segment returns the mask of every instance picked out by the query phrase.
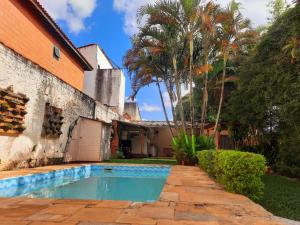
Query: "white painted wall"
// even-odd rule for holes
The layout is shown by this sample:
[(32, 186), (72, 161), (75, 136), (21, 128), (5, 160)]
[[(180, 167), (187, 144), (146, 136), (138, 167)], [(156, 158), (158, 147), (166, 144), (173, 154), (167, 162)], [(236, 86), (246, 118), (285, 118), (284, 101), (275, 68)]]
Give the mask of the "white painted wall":
[(126, 86), (125, 80), (125, 76), (122, 70), (120, 75), (121, 79), (120, 83), (119, 96), (119, 104), (118, 109), (119, 107), (119, 112), (122, 116), (124, 112), (125, 96), (125, 84)]
[(140, 121), (141, 119), (141, 117), (138, 104), (137, 102), (125, 102), (124, 105), (124, 112), (129, 114), (131, 116), (131, 120), (136, 121)]
[[(17, 54), (12, 50), (0, 44), (0, 87), (5, 88), (13, 84), (14, 91), (25, 94), (30, 99), (26, 106), (28, 112), (25, 116), (25, 123), (26, 129), (23, 134), (16, 137), (6, 136), (0, 136), (0, 159), (2, 164), (17, 163), (14, 165), (25, 163), (29, 159), (39, 160), (47, 158), (63, 158), (68, 137), (67, 137), (70, 126), (81, 116), (93, 118), (95, 109), (95, 115), (97, 119), (110, 123), (114, 119), (118, 119), (118, 115), (114, 113), (108, 108), (102, 105), (91, 98), (70, 86), (37, 65)], [(41, 137), (42, 125), (43, 125), (45, 104), (47, 102), (63, 110), (63, 121), (62, 130), (63, 134), (58, 139), (49, 139)]]
[[(89, 45), (79, 48), (79, 50), (81, 53), (94, 68), (94, 71), (85, 71), (84, 86), (83, 91), (88, 95), (104, 104), (106, 104), (112, 107), (117, 107), (119, 114), (123, 115), (124, 110), (125, 88), (125, 77), (122, 71), (114, 68), (110, 60), (106, 55), (104, 51), (96, 44)], [(97, 84), (97, 75), (99, 70), (112, 70), (111, 73), (100, 73), (105, 77), (102, 79), (103, 84)], [(105, 89), (114, 89), (113, 93), (109, 93), (108, 91), (105, 91)], [(99, 89), (101, 89), (101, 96), (99, 96)], [(109, 79), (113, 78), (113, 84)], [(111, 77), (108, 77), (108, 74), (110, 74)]]
[(99, 65), (100, 69), (113, 69), (113, 66), (110, 61), (105, 54), (103, 49), (101, 49), (97, 44), (97, 64)]

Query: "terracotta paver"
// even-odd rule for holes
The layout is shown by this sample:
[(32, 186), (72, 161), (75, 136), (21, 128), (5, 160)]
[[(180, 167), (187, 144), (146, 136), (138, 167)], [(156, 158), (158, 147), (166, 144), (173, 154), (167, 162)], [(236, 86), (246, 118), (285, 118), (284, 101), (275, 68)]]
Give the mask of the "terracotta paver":
[(92, 208), (108, 208), (119, 209), (123, 209), (128, 208), (131, 204), (133, 202), (125, 201), (117, 201), (107, 200), (105, 201), (98, 201), (100, 202), (95, 204), (91, 204), (87, 207)]
[[(55, 225), (59, 224), (64, 225), (171, 225), (241, 225), (245, 224), (250, 225), (281, 225), (278, 219), (261, 207), (244, 196), (227, 192), (218, 184), (208, 177), (206, 173), (196, 167), (173, 166), (161, 193), (159, 200), (152, 203), (141, 203), (126, 201), (119, 201), (67, 199), (40, 199), (18, 198), (0, 198), (0, 225)], [(78, 166), (86, 164), (67, 164), (69, 165), (48, 166), (40, 168), (21, 170), (0, 172), (0, 178), (4, 178), (22, 175), (52, 171)]]
[(76, 221), (80, 221), (99, 222), (112, 223), (116, 221), (122, 213), (123, 211), (123, 209), (108, 208), (85, 208), (78, 210), (76, 213), (71, 216), (70, 216), (69, 220)]

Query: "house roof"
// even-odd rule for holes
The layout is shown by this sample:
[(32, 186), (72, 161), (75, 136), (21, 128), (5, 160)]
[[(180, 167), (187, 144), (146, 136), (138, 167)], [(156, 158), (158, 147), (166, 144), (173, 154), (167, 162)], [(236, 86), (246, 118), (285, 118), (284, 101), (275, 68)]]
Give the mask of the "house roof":
[(46, 28), (50, 30), (53, 35), (54, 36), (64, 45), (77, 60), (80, 64), (84, 70), (88, 70), (89, 71), (93, 70), (93, 68), (88, 62), (85, 58), (77, 49), (74, 45), (66, 35), (48, 13), (38, 1), (39, 0), (26, 0), (26, 6), (28, 6), (32, 11), (34, 13), (39, 17), (40, 17), (42, 22), (44, 23)]
[[(137, 125), (150, 128), (157, 128), (164, 127), (168, 127), (168, 123), (165, 121), (132, 121), (128, 122), (128, 123)], [(171, 127), (175, 127), (175, 123), (172, 121), (170, 121), (170, 123)], [(186, 122), (186, 126), (189, 127), (191, 126), (190, 122)], [(195, 123), (195, 127), (199, 127), (200, 125), (200, 123)], [(181, 123), (181, 122), (179, 121), (177, 122), (180, 127)]]

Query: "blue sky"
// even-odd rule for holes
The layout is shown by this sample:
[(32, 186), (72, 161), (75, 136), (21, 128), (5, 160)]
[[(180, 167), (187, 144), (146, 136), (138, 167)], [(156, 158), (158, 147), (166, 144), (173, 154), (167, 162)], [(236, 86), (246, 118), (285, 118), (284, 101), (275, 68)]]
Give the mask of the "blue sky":
[[(137, 31), (137, 26), (135, 17), (137, 9), (142, 5), (155, 2), (155, 0), (38, 0), (46, 9), (77, 47), (92, 43), (96, 43), (100, 45), (111, 59), (118, 65), (123, 68), (122, 58), (130, 47), (130, 36)], [(141, 90), (137, 97), (143, 119), (150, 120), (164, 120), (163, 113), (159, 96), (156, 86), (150, 86)], [(267, 3), (270, 0), (240, 0), (243, 7), (243, 13), (252, 20), (254, 26), (265, 24), (268, 16)], [(125, 96), (129, 96), (131, 93), (130, 81), (125, 68), (124, 73), (126, 77), (126, 92)], [(217, 0), (220, 4), (225, 5), (230, 1), (228, 0)], [(168, 103), (168, 98), (166, 98), (167, 107), (170, 115), (170, 107)]]
[[(96, 43), (100, 45), (111, 59), (119, 66), (123, 68), (122, 60), (124, 55), (131, 45), (130, 42), (130, 32), (125, 31), (124, 24), (125, 17), (124, 13), (114, 8), (112, 0), (98, 0), (95, 7), (90, 15), (83, 20), (85, 27), (76, 29), (76, 24), (72, 30), (71, 26), (66, 19), (57, 19), (55, 12), (57, 6), (52, 6), (50, 2), (47, 0), (41, 2), (44, 6), (55, 19), (59, 25), (77, 47), (91, 43)], [(164, 118), (159, 97), (156, 86), (150, 86), (141, 90), (137, 97), (143, 119), (152, 120), (164, 120)], [(126, 92), (125, 96), (129, 96), (131, 93), (130, 81), (125, 68), (124, 68), (124, 73), (126, 77)], [(58, 1), (57, 4), (61, 4)], [(51, 11), (54, 10), (54, 13)]]

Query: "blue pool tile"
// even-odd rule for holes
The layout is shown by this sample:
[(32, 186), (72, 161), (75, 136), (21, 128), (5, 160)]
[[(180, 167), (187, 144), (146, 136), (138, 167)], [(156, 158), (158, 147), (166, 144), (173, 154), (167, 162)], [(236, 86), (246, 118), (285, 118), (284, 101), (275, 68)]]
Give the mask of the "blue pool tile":
[(87, 165), (85, 166), (75, 167), (56, 171), (4, 179), (0, 180), (0, 197), (11, 197), (24, 195), (29, 197), (58, 198), (100, 199), (124, 200), (139, 201), (153, 201), (157, 199), (165, 181), (170, 171), (170, 167), (166, 166), (119, 166), (97, 165)]

